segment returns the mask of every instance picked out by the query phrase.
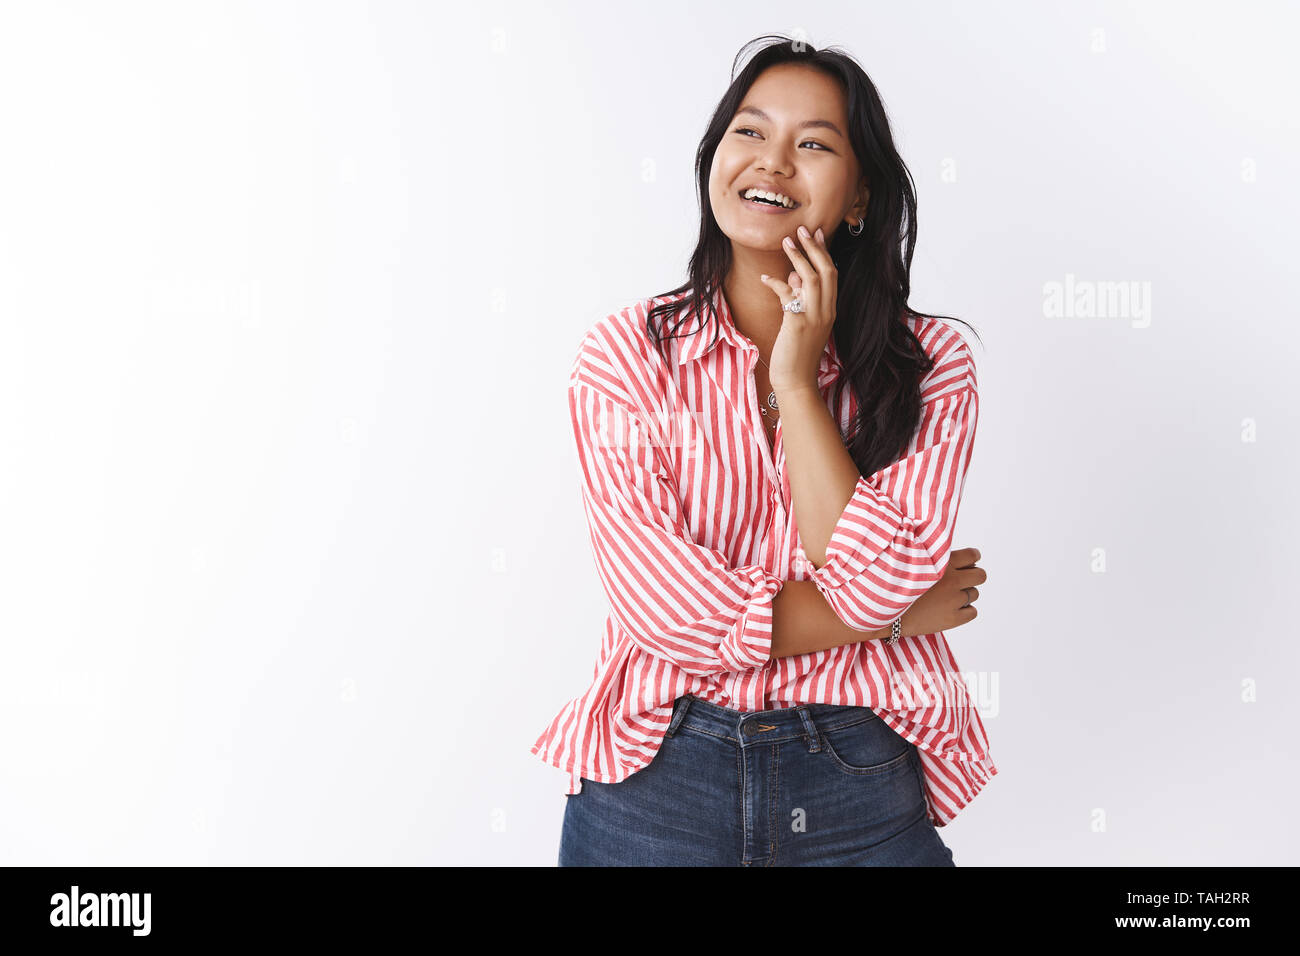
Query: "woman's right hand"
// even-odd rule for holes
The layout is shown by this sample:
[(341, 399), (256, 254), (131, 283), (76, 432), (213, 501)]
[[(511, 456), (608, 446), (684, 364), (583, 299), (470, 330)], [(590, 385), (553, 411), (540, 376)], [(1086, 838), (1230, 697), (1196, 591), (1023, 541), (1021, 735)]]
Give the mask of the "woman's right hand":
[(928, 634), (949, 630), (972, 620), (978, 615), (974, 604), (979, 595), (978, 584), (983, 584), (987, 578), (986, 572), (975, 564), (980, 558), (980, 552), (973, 547), (952, 551), (944, 574), (939, 581), (909, 607), (902, 617), (901, 630), (903, 636)]

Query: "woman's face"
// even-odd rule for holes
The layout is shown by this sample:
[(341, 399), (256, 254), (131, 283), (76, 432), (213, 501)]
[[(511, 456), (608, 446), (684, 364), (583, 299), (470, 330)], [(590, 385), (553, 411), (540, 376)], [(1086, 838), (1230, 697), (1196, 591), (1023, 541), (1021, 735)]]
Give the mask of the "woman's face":
[[(828, 241), (842, 220), (855, 224), (865, 213), (867, 191), (849, 141), (846, 106), (838, 82), (816, 69), (795, 64), (783, 64), (764, 70), (749, 89), (714, 154), (709, 183), (710, 200), (720, 229), (735, 243), (757, 251), (780, 252), (783, 236), (794, 236), (800, 224), (813, 233), (822, 227)], [(796, 204), (793, 210), (744, 199), (741, 193), (756, 185), (783, 195)]]

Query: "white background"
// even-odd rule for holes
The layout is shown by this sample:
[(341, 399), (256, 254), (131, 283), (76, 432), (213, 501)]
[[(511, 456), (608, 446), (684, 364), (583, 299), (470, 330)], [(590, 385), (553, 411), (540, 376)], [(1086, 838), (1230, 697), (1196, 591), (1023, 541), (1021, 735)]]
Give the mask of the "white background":
[[(984, 717), (999, 774), (942, 834), (960, 865), (1291, 864), (1296, 853), (1295, 677), (1297, 249), (1295, 6), (1280, 3), (842, 4), (742, 4), (6, 3), (0, 11), (0, 676), (0, 864), (555, 864), (566, 777), (528, 752), (538, 733), (590, 677), (606, 606), (590, 554), (565, 406), (566, 375), (582, 334), (601, 315), (681, 283), (698, 225), (692, 156), (742, 43), (766, 33), (793, 33), (852, 52), (880, 88), (920, 195), (912, 306), (974, 323), (982, 413), (955, 544), (983, 552), (980, 618), (948, 636), (961, 668), (997, 685)], [(1044, 316), (1044, 285), (1075, 279), (1151, 283), (1151, 322)]]

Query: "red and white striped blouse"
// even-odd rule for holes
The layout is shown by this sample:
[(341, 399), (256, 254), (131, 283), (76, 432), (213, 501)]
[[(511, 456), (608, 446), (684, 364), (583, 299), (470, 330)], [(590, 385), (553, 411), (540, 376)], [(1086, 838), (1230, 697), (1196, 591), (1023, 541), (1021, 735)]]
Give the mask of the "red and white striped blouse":
[[(903, 637), (892, 646), (869, 640), (798, 656), (770, 659), (773, 598), (785, 580), (813, 580), (842, 621), (860, 630), (884, 629), (940, 578), (946, 569), (966, 470), (972, 451), (979, 403), (971, 349), (953, 328), (933, 317), (906, 318), (936, 365), (922, 383), (923, 416), (904, 458), (862, 479), (833, 531), (820, 569), (808, 561), (797, 532), (778, 418), (772, 452), (764, 433), (753, 374), (758, 349), (735, 328), (725, 297), (718, 291), (705, 325), (690, 317), (666, 344), (673, 363), (666, 365), (645, 331), (646, 311), (665, 297), (643, 300), (596, 322), (585, 336), (571, 370), (568, 395), (595, 564), (611, 606), (590, 687), (560, 710), (530, 751), (570, 775), (567, 794), (581, 792), (581, 778), (613, 784), (651, 763), (671, 719), (674, 701), (686, 693), (744, 713), (813, 702), (871, 707), (885, 723), (920, 749), (928, 817), (937, 826), (947, 825), (996, 773), (984, 728), (943, 633)], [(857, 403), (848, 382), (832, 390), (841, 370), (832, 335), (822, 357), (817, 383), (847, 436)]]

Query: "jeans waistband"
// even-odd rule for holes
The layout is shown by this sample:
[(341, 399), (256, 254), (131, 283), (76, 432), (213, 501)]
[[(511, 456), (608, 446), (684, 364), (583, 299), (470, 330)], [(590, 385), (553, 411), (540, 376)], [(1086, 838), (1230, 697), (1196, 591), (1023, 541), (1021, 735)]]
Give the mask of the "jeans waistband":
[(735, 741), (742, 745), (769, 743), (799, 738), (808, 740), (812, 749), (817, 749), (819, 731), (827, 732), (880, 718), (868, 707), (817, 703), (801, 704), (770, 710), (743, 712), (720, 706), (690, 695), (683, 695), (675, 701), (673, 718), (666, 732), (670, 738), (683, 726)]

